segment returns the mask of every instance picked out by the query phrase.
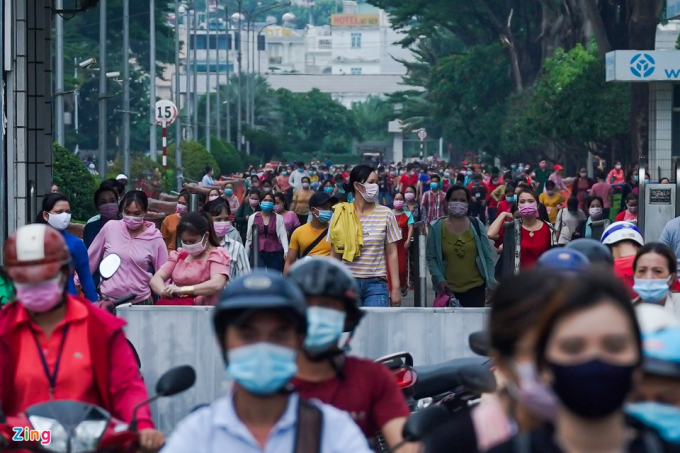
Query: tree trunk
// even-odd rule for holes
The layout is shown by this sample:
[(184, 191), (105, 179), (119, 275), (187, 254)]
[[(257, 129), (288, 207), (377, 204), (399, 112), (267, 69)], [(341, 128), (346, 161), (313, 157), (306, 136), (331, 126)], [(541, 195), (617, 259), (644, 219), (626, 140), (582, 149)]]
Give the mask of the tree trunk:
[(601, 58), (605, 58), (606, 53), (612, 50), (612, 47), (601, 15), (597, 4), (598, 0), (581, 0), (586, 16), (589, 21), (592, 28)]

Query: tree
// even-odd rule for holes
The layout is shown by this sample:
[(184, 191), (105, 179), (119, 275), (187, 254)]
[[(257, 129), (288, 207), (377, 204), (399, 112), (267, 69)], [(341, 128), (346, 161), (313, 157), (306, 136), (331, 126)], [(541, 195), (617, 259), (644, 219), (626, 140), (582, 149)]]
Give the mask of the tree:
[[(184, 172), (184, 176), (187, 180), (200, 181), (204, 174), (205, 167), (209, 166), (214, 169), (215, 174), (220, 174), (221, 171), (214, 157), (207, 150), (204, 146), (197, 142), (191, 141), (181, 141), (182, 159), (182, 165)], [(168, 168), (175, 168), (175, 143), (168, 148)]]
[(88, 219), (95, 214), (94, 202), (93, 197), (97, 188), (97, 184), (95, 178), (75, 155), (66, 149), (55, 143), (53, 146), (53, 181), (59, 188), (61, 192), (69, 196), (72, 215), (73, 219), (84, 221)]
[(391, 139), (387, 128), (388, 122), (396, 119), (393, 103), (378, 96), (369, 96), (366, 101), (353, 104), (351, 111), (355, 115), (358, 126), (359, 125), (362, 137), (366, 140), (383, 141)]

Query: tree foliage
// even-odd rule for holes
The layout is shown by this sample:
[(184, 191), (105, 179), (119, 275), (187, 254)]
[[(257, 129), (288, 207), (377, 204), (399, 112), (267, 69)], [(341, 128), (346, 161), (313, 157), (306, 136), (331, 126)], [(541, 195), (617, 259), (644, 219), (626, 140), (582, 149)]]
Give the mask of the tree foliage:
[[(210, 166), (214, 171), (216, 175), (220, 174), (221, 170), (212, 154), (200, 143), (192, 141), (181, 141), (182, 161), (182, 165), (184, 172), (184, 176), (187, 181), (200, 181), (204, 174), (205, 167)], [(168, 168), (175, 168), (175, 143), (167, 149), (168, 157)]]
[(98, 187), (95, 178), (75, 155), (66, 149), (56, 144), (53, 145), (53, 181), (59, 188), (61, 193), (68, 195), (70, 201), (72, 216), (74, 220), (79, 220), (84, 221), (90, 218), (95, 212), (93, 201), (94, 193)]

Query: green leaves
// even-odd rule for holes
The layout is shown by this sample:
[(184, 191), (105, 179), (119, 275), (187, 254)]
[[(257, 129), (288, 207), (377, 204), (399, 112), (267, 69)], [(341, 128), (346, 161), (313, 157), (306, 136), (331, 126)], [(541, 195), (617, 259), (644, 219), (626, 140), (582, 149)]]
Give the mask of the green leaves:
[(92, 215), (96, 214), (94, 206), (94, 193), (98, 187), (94, 177), (80, 160), (71, 152), (55, 143), (53, 146), (53, 155), (52, 159), (53, 169), (53, 180), (59, 188), (60, 192), (69, 195), (73, 220), (87, 221)]

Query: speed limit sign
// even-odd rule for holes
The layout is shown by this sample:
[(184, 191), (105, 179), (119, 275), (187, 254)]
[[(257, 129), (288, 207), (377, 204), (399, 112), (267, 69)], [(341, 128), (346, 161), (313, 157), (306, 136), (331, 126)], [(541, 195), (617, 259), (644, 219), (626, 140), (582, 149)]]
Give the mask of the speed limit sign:
[(176, 119), (178, 115), (178, 110), (176, 106), (172, 101), (168, 100), (161, 100), (156, 102), (155, 106), (156, 118), (157, 124), (166, 127), (172, 124)]
[(427, 137), (428, 136), (426, 130), (424, 129), (420, 129), (417, 133), (418, 138), (422, 141), (424, 141)]

